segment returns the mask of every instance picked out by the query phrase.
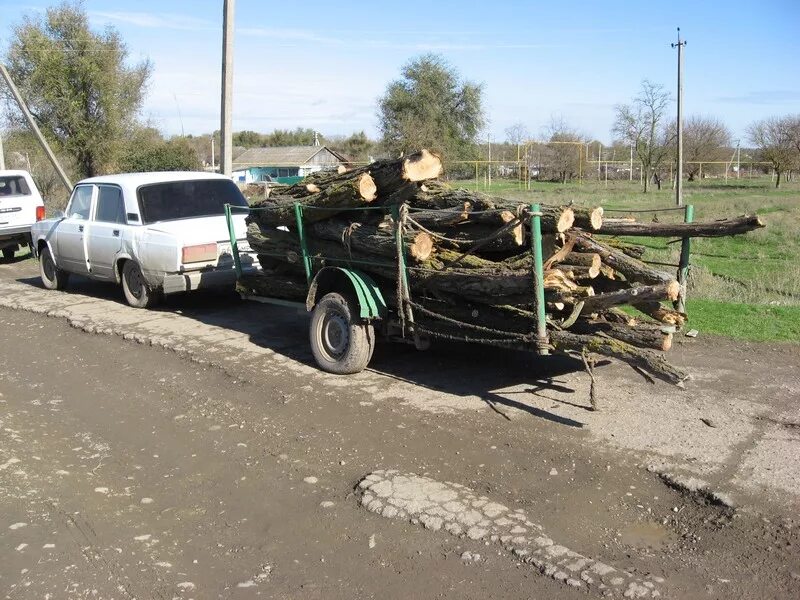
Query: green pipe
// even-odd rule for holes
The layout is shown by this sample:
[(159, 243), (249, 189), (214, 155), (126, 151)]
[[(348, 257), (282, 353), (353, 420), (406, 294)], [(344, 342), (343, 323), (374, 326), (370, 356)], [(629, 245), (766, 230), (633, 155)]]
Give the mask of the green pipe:
[[(686, 292), (686, 288), (688, 281), (688, 273), (690, 262), (690, 251), (691, 239), (688, 237), (683, 237), (681, 244), (681, 249), (678, 273), (678, 280), (681, 286), (678, 299), (675, 304), (675, 308), (680, 312), (685, 312)], [(684, 219), (685, 223), (693, 223), (694, 209), (693, 205), (685, 205), (685, 215)]]
[(238, 244), (232, 219), (231, 204), (225, 204), (224, 209), (231, 246), (231, 252), (233, 257), (235, 270), (238, 278), (241, 278), (242, 272)]
[(532, 249), (534, 268), (534, 283), (535, 289), (536, 311), (537, 353), (544, 355), (549, 354), (547, 345), (548, 341), (546, 326), (543, 261), (542, 243), (541, 222), (541, 208), (539, 203), (531, 204), (531, 219)]
[(298, 235), (301, 248), (303, 264), (307, 279), (307, 283), (311, 283), (312, 276), (311, 271), (311, 260), (308, 253), (307, 244), (304, 231), (302, 210), (302, 206), (298, 201), (294, 205), (296, 221), (298, 231)]

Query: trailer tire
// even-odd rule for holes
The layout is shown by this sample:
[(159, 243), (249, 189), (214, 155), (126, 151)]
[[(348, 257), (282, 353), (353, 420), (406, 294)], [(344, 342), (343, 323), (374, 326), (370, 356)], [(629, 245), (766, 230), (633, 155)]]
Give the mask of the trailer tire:
[(374, 352), (375, 338), (373, 326), (367, 322), (359, 322), (352, 301), (338, 293), (332, 292), (325, 295), (315, 306), (312, 313), (310, 327), (310, 343), (313, 355), (319, 367), (324, 371), (335, 374), (352, 374), (360, 372), (366, 368)]

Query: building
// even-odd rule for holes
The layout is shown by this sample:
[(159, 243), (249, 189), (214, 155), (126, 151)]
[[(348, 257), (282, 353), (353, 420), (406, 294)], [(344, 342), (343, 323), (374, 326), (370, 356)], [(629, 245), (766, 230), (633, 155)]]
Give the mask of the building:
[(280, 147), (250, 148), (237, 157), (233, 164), (233, 180), (238, 183), (250, 183), (266, 181), (276, 181), (282, 183), (294, 183), (311, 173), (325, 169), (335, 169), (339, 166), (347, 163), (348, 159), (341, 154), (325, 146), (286, 146)]

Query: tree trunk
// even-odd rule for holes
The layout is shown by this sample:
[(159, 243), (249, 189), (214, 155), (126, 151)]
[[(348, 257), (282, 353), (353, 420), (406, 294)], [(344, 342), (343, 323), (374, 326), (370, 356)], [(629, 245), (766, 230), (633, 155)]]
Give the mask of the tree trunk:
[(305, 301), (308, 291), (308, 286), (304, 277), (260, 271), (262, 272), (243, 274), (237, 283), (237, 292), (301, 302)]
[[(397, 254), (397, 248), (394, 231), (390, 229), (382, 229), (375, 226), (330, 219), (310, 224), (307, 230), (309, 236), (328, 241), (341, 243), (344, 249), (351, 248), (362, 253), (372, 253), (382, 256), (396, 258)], [(412, 262), (424, 262), (430, 258), (433, 248), (433, 241), (429, 234), (422, 232), (408, 232), (404, 234), (405, 254)]]
[(686, 372), (669, 364), (662, 355), (651, 350), (637, 348), (625, 342), (608, 337), (576, 334), (566, 331), (554, 330), (550, 332), (550, 341), (556, 349), (562, 351), (581, 352), (586, 351), (618, 359), (643, 370), (661, 380), (681, 386), (689, 376)]
[(607, 309), (611, 307), (646, 302), (666, 300), (676, 301), (680, 290), (680, 284), (674, 280), (668, 283), (621, 289), (616, 291), (595, 295), (585, 299), (581, 314), (589, 314)]
[(658, 301), (652, 302), (644, 302), (633, 304), (634, 308), (656, 320), (662, 323), (676, 326), (679, 330), (684, 326), (687, 320), (687, 315), (670, 308), (664, 306)]
[(743, 215), (739, 217), (709, 222), (679, 223), (670, 223), (652, 222), (648, 223), (617, 220), (604, 222), (600, 233), (606, 235), (644, 236), (651, 237), (717, 237), (730, 236), (745, 233), (765, 226), (758, 216)]
[(602, 207), (589, 208), (572, 205), (568, 207), (573, 211), (575, 217), (573, 226), (587, 230), (601, 230), (604, 222), (603, 216), (604, 212)]
[(637, 259), (630, 257), (618, 250), (614, 249), (599, 241), (584, 234), (578, 234), (576, 238), (576, 247), (585, 252), (593, 252), (599, 254), (603, 262), (626, 277), (627, 281), (648, 284), (668, 283), (674, 281), (673, 276), (667, 273), (655, 270)]
[(671, 348), (673, 335), (662, 331), (662, 327), (651, 325), (632, 325), (603, 321), (596, 321), (579, 319), (569, 330), (578, 333), (593, 335), (601, 333), (635, 346), (662, 351), (667, 351)]

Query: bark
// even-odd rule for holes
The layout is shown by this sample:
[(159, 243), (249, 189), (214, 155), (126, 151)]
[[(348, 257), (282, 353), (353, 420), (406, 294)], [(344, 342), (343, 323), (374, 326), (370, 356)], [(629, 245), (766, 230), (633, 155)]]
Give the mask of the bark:
[(680, 289), (678, 282), (673, 280), (669, 283), (628, 288), (593, 296), (585, 299), (582, 314), (588, 314), (601, 311), (614, 306), (627, 305), (637, 303), (666, 300), (676, 300)]
[(745, 215), (740, 217), (710, 222), (682, 223), (671, 224), (658, 222), (644, 223), (632, 221), (624, 221), (604, 222), (600, 234), (658, 237), (717, 237), (730, 236), (745, 233), (765, 226), (758, 216), (752, 215)]
[(674, 281), (672, 275), (654, 269), (642, 262), (623, 253), (585, 234), (579, 234), (576, 238), (576, 247), (585, 252), (593, 252), (600, 255), (602, 262), (622, 274), (629, 282), (638, 282), (649, 285)]
[[(382, 229), (375, 226), (356, 223), (351, 224), (344, 220), (330, 219), (309, 225), (307, 229), (308, 235), (323, 240), (341, 243), (344, 249), (349, 248), (367, 254), (372, 253), (386, 257), (397, 258), (397, 248), (394, 231), (390, 229)], [(423, 262), (430, 258), (433, 248), (433, 242), (431, 236), (423, 232), (406, 232), (404, 238), (406, 257), (413, 262)]]
[(639, 347), (649, 348), (662, 351), (668, 351), (672, 345), (672, 333), (662, 331), (661, 327), (650, 325), (630, 325), (605, 321), (595, 321), (580, 319), (569, 329), (577, 333), (595, 335), (600, 333)]
[(568, 264), (589, 267), (595, 269), (599, 272), (602, 262), (600, 255), (594, 252), (571, 252), (564, 257), (563, 261), (559, 261), (559, 264)]
[(574, 225), (572, 226), (587, 230), (600, 230), (603, 226), (604, 222), (603, 211), (603, 207), (582, 207), (571, 205), (569, 208), (574, 212)]
[(669, 364), (662, 355), (651, 350), (637, 348), (626, 342), (603, 336), (575, 334), (571, 332), (554, 330), (550, 332), (550, 341), (558, 351), (581, 352), (586, 351), (618, 359), (642, 370), (661, 380), (681, 386), (689, 376), (686, 372)]
[(306, 278), (284, 274), (272, 273), (263, 271), (255, 274), (243, 274), (237, 283), (237, 292), (301, 302), (306, 300), (308, 289)]
[(659, 302), (637, 302), (632, 306), (641, 312), (662, 323), (676, 326), (679, 330), (683, 327), (688, 319), (686, 314), (664, 306)]
[(621, 251), (625, 254), (633, 258), (640, 259), (642, 258), (645, 252), (645, 247), (639, 245), (631, 244), (615, 238), (610, 238), (602, 240), (607, 245)]
[[(370, 206), (375, 197), (364, 191), (364, 182), (370, 179), (368, 175), (362, 175), (328, 184), (319, 191), (303, 196), (294, 197), (286, 195), (277, 195), (271, 194), (269, 199), (254, 204), (251, 208), (258, 209), (251, 212), (247, 221), (257, 223), (263, 227), (292, 226), (296, 225), (295, 204), (299, 203), (304, 207), (303, 216), (304, 222), (309, 223), (327, 219), (344, 209)], [(299, 188), (303, 186), (291, 186)]]
[(591, 266), (585, 266), (564, 264), (562, 263), (557, 267), (569, 275), (573, 279), (595, 279), (600, 275), (601, 267)]

